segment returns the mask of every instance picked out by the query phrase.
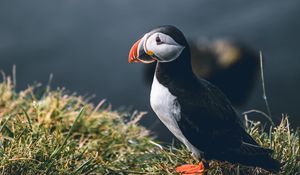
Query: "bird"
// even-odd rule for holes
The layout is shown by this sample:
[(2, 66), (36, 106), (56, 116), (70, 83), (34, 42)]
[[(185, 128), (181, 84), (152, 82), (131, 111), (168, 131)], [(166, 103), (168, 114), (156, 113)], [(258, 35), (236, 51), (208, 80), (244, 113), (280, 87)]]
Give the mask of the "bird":
[[(223, 161), (240, 164), (253, 167), (259, 167), (268, 171), (275, 172), (280, 172), (280, 162), (272, 158), (273, 150), (260, 146), (246, 131), (239, 115), (227, 97), (215, 86), (204, 79), (196, 76), (192, 71), (190, 47), (183, 33), (177, 27), (170, 25), (165, 25), (153, 29), (148, 32), (140, 39), (133, 44), (130, 50), (128, 60), (129, 63), (139, 62), (144, 64), (156, 62), (156, 66), (150, 96), (150, 105), (157, 116), (175, 137), (185, 145), (192, 155), (203, 162), (199, 168), (205, 169), (204, 165), (206, 160), (214, 160)], [(194, 167), (182, 165), (176, 168), (182, 170), (186, 173), (194, 171)]]
[[(234, 106), (238, 108), (245, 106), (257, 80), (257, 76), (259, 71), (260, 59), (259, 51), (240, 41), (230, 38), (219, 38), (215, 39), (205, 38), (206, 39), (201, 38), (199, 39), (192, 39), (188, 40), (191, 51), (191, 63), (194, 74), (199, 78), (203, 78), (218, 87), (229, 99)], [(143, 73), (146, 86), (147, 85), (151, 85), (153, 79), (153, 75), (155, 71), (156, 64), (152, 62), (152, 64), (144, 66)]]

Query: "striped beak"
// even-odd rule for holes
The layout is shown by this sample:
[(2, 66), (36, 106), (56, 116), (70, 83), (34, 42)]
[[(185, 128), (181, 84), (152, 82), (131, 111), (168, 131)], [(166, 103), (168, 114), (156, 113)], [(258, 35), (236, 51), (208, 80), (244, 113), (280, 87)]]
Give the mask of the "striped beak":
[(136, 62), (147, 63), (151, 63), (157, 60), (153, 58), (145, 52), (144, 47), (144, 37), (141, 39), (140, 39), (134, 43), (130, 50), (128, 60), (129, 63)]

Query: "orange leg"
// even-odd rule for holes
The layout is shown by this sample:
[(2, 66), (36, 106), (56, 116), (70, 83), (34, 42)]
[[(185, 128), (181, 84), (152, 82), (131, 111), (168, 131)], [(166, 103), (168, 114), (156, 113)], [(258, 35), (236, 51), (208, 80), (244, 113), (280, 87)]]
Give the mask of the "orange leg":
[(200, 161), (199, 165), (195, 165), (189, 164), (180, 166), (176, 168), (176, 172), (181, 174), (184, 175), (204, 175), (205, 173), (205, 167), (202, 161), (201, 163)]

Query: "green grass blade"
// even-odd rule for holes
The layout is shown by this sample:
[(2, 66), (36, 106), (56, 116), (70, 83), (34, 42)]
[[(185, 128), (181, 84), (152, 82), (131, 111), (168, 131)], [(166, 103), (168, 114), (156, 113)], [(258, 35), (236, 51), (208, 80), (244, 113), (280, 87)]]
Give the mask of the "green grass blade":
[(80, 111), (75, 119), (75, 120), (68, 133), (66, 137), (63, 142), (63, 144), (59, 147), (50, 155), (50, 159), (52, 159), (56, 157), (56, 156), (60, 154), (61, 150), (62, 151), (70, 137), (71, 137), (71, 135), (76, 125), (78, 120), (82, 117), (85, 111), (85, 110), (84, 106)]

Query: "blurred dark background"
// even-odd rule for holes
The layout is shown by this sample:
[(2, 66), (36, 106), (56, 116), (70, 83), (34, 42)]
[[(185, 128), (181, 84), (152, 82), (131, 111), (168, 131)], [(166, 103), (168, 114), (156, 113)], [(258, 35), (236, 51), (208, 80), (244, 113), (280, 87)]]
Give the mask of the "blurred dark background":
[[(149, 99), (150, 88), (144, 84), (142, 72), (143, 64), (128, 64), (127, 59), (129, 50), (132, 44), (147, 31), (157, 26), (165, 24), (171, 24), (176, 26), (184, 32), (187, 38), (207, 38), (230, 37), (244, 42), (255, 48), (262, 50), (264, 54), (266, 88), (273, 117), (278, 120), (282, 114), (288, 114), (293, 122), (294, 127), (300, 126), (299, 94), (300, 84), (300, 50), (299, 46), (300, 36), (300, 1), (295, 0), (287, 1), (258, 0), (250, 1), (231, 0), (227, 1), (207, 0), (195, 0), (187, 2), (171, 0), (167, 1), (154, 0), (148, 1), (128, 0), (124, 1), (70, 0), (29, 0), (25, 1), (0, 1), (0, 68), (7, 73), (11, 72), (13, 64), (17, 65), (17, 88), (21, 90), (36, 81), (46, 83), (50, 74), (55, 74), (51, 87), (63, 86), (82, 95), (96, 95), (92, 102), (96, 103), (105, 97), (116, 108), (123, 106), (132, 106), (139, 110), (150, 110)], [(258, 81), (247, 104), (240, 111), (255, 109), (266, 111), (262, 96), (261, 85)], [(157, 131), (163, 128), (151, 112), (144, 119), (142, 123)]]

